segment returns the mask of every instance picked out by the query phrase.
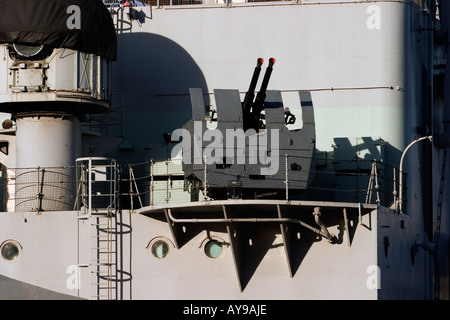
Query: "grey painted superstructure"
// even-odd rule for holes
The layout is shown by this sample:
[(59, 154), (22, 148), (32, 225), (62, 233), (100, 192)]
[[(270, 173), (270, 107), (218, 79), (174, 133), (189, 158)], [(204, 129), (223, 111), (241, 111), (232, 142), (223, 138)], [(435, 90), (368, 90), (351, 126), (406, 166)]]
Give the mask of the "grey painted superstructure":
[[(448, 171), (446, 115), (448, 104), (439, 88), (449, 82), (444, 80), (446, 40), (439, 40), (445, 28), (448, 11), (443, 5), (437, 12), (434, 1), (324, 1), (319, 1), (152, 5), (124, 7), (116, 4), (108, 6), (117, 29), (118, 56), (111, 66), (111, 88), (108, 81), (109, 70), (90, 56), (81, 61), (79, 52), (69, 56), (75, 64), (84, 61), (83, 66), (56, 75), (70, 65), (62, 49), (51, 59), (49, 80), (63, 81), (72, 94), (58, 97), (82, 105), (85, 112), (91, 103), (110, 113), (80, 118), (82, 133), (76, 128), (56, 137), (65, 146), (75, 144), (58, 158), (59, 164), (44, 162), (55, 154), (39, 146), (45, 136), (37, 132), (31, 145), (20, 143), (19, 119), (11, 129), (2, 130), (0, 143), (8, 143), (8, 153), (0, 158), (3, 165), (4, 212), (0, 213), (0, 245), (16, 243), (21, 250), (13, 262), (0, 258), (0, 298), (37, 298), (62, 297), (132, 299), (449, 299), (448, 266)], [(167, 138), (192, 119), (202, 120), (204, 132), (220, 127), (221, 104), (240, 105), (224, 94), (243, 101), (258, 57), (277, 58), (268, 88), (268, 100), (289, 109), (297, 120), (285, 126), (277, 109), (266, 110), (267, 119), (278, 117), (277, 127), (285, 131), (279, 137), (302, 138), (301, 151), (313, 144), (313, 148), (298, 156), (307, 159), (300, 167), (310, 166), (311, 179), (296, 189), (293, 165), (285, 166), (282, 151), (275, 184), (266, 179), (270, 190), (255, 190), (255, 198), (215, 199), (205, 189), (213, 178), (225, 172), (219, 166), (197, 166), (198, 184), (190, 183), (181, 153), (171, 152), (181, 146)], [(22, 167), (75, 166), (80, 156), (105, 161), (97, 165), (79, 167), (70, 193), (74, 201), (64, 208), (19, 210), (10, 173)], [(0, 42), (0, 103), (13, 107), (17, 93), (11, 93), (7, 47)], [(101, 241), (105, 230), (108, 245), (105, 264), (95, 268), (89, 236)], [(404, 193), (399, 195), (399, 164), (403, 151), (413, 140), (433, 135), (432, 143), (427, 139), (412, 145), (404, 159)], [(38, 174), (31, 197), (36, 204), (47, 197)], [(117, 160), (120, 181), (110, 190), (108, 167)], [(97, 206), (87, 198), (112, 194), (110, 205)], [(215, 258), (207, 257), (207, 243), (220, 244), (223, 251)], [(227, 191), (227, 183), (246, 170), (245, 165), (226, 179), (213, 181)], [(41, 157), (21, 156), (21, 151), (46, 150)], [(240, 121), (227, 114), (230, 127), (240, 128)], [(286, 138), (279, 150), (298, 146)], [(78, 68), (89, 68), (96, 77), (80, 79), (88, 75)], [(106, 289), (91, 285), (97, 275)], [(206, 105), (204, 119), (201, 111), (195, 102)], [(104, 221), (109, 227), (90, 226)], [(47, 139), (49, 149), (58, 144)], [(154, 244), (167, 244), (163, 251)], [(44, 99), (52, 100), (53, 89)], [(96, 190), (104, 182), (109, 188)], [(108, 108), (103, 99), (112, 98)], [(87, 94), (91, 102), (79, 98)], [(400, 201), (402, 212), (394, 205)], [(306, 133), (307, 125), (315, 132)], [(250, 175), (241, 181), (252, 181)]]

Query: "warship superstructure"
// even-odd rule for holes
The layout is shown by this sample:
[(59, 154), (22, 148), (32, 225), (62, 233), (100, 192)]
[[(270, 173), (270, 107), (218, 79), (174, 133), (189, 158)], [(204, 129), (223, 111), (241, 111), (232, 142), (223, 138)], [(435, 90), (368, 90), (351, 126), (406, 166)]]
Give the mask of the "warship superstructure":
[(281, 1), (164, 0), (136, 1), (51, 0), (43, 1), (3, 0), (0, 13), (0, 109), (4, 126), (0, 133), (0, 162), (2, 166), (2, 211), (0, 217), (0, 299), (221, 299), (225, 300), (374, 299), (449, 299), (449, 177), (450, 115), (447, 55), (449, 39), (450, 9), (445, 1), (427, 0), (381, 1), (319, 0)]

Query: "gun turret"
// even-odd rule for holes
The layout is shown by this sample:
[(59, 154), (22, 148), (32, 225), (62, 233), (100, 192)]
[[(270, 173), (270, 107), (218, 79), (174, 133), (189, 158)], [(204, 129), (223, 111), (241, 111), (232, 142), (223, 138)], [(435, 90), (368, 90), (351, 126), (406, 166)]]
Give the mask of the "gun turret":
[[(269, 63), (264, 76), (260, 91), (258, 93), (254, 102), (252, 102), (254, 94), (253, 92), (256, 85), (257, 79), (260, 70), (260, 66), (259, 64), (259, 71), (257, 71), (258, 65), (255, 70), (251, 85), (249, 91), (246, 95), (243, 106), (244, 131), (251, 128), (255, 129), (258, 133), (259, 129), (259, 124), (261, 111), (263, 110), (264, 101), (266, 97), (266, 92), (268, 84), (273, 68), (275, 62), (275, 58), (270, 58)], [(258, 59), (258, 64), (261, 60), (263, 59)], [(249, 94), (251, 88), (253, 91)]]

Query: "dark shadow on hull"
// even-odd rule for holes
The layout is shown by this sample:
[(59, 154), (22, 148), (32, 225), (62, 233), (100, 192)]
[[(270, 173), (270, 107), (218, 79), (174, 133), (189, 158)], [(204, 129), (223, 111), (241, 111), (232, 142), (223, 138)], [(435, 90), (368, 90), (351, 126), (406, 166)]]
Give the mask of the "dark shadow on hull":
[[(51, 290), (46, 289), (30, 284), (16, 280), (0, 275), (0, 300), (75, 300), (80, 299), (77, 297), (59, 293)], [(74, 291), (75, 293), (78, 291)]]
[[(204, 95), (204, 101), (206, 105), (210, 104), (206, 82), (201, 69), (187, 51), (177, 43), (165, 37), (156, 34), (135, 32), (137, 33), (126, 33), (118, 35), (118, 58), (112, 67), (113, 88), (112, 117), (118, 122), (126, 120), (126, 128), (109, 128), (119, 135), (124, 134), (135, 150), (142, 150), (150, 146), (160, 145), (163, 150), (165, 143), (163, 133), (170, 133), (174, 130), (182, 127), (192, 116), (189, 88), (201, 88)], [(152, 147), (148, 155), (156, 161), (167, 159), (167, 153)], [(119, 150), (121, 158), (132, 163), (136, 156), (129, 150)], [(128, 125), (134, 129), (127, 130)], [(123, 129), (122, 133), (119, 129)]]
[(299, 267), (308, 253), (313, 243), (321, 240), (320, 236), (308, 230), (306, 230), (301, 226), (290, 223), (283, 226), (284, 230), (286, 245), (286, 251), (289, 258), (288, 260), (290, 272), (290, 276), (294, 277)]
[[(204, 95), (205, 105), (210, 105), (207, 84), (201, 69), (187, 51), (177, 43), (160, 35), (149, 33), (134, 32), (118, 34), (118, 59), (112, 64), (113, 92), (110, 122), (118, 124), (125, 122), (122, 126), (109, 126), (105, 123), (103, 135), (122, 136), (131, 148), (124, 149), (119, 147), (109, 152), (107, 156), (118, 159), (123, 163), (136, 163), (136, 157), (142, 157), (142, 161), (148, 161), (152, 158), (155, 162), (170, 158), (171, 150), (175, 145), (164, 140), (164, 135), (182, 127), (192, 116), (192, 110), (189, 92), (189, 88), (201, 88)], [(144, 177), (149, 169), (140, 166), (133, 169), (136, 177)], [(130, 208), (130, 197), (123, 197), (123, 208)], [(144, 190), (143, 180), (139, 180), (139, 190)]]
[[(394, 186), (394, 169), (396, 175), (397, 183), (396, 187), (398, 192), (398, 166), (402, 152), (381, 138), (371, 137), (335, 137), (332, 151), (316, 151), (316, 165), (315, 178), (307, 192), (306, 199), (311, 200), (336, 201), (342, 202), (367, 203), (375, 204), (378, 200), (380, 205), (389, 207), (394, 200), (393, 196)], [(376, 176), (373, 174), (376, 169)]]

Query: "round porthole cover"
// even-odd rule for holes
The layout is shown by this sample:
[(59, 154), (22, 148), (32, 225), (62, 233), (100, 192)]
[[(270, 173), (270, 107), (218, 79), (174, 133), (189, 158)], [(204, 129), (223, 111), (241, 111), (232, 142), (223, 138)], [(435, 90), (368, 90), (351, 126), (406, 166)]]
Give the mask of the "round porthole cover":
[(9, 261), (13, 261), (17, 259), (20, 253), (20, 244), (17, 242), (13, 240), (7, 240), (1, 245), (0, 249), (1, 255), (4, 260)]
[(211, 240), (206, 243), (204, 248), (205, 252), (206, 255), (210, 258), (216, 258), (220, 256), (222, 254), (223, 250), (222, 243), (216, 240)]
[(166, 257), (169, 252), (169, 246), (166, 242), (162, 240), (158, 240), (153, 243), (151, 249), (153, 255), (157, 258), (162, 259)]

